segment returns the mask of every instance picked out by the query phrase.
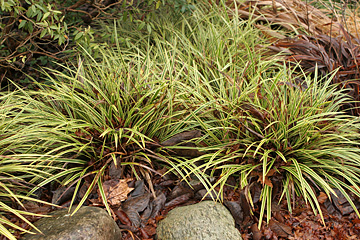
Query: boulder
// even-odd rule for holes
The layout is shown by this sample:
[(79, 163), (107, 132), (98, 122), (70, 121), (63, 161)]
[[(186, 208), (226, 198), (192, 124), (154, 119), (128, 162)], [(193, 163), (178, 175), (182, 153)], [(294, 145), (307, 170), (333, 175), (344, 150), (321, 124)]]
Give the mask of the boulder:
[(89, 240), (117, 240), (121, 239), (121, 231), (115, 222), (104, 209), (92, 207), (83, 206), (71, 217), (67, 209), (55, 211), (50, 214), (51, 217), (45, 217), (37, 221), (34, 225), (42, 231), (42, 234), (39, 233), (35, 234), (25, 234), (22, 240)]
[(157, 236), (158, 240), (219, 240), (241, 240), (241, 234), (235, 227), (235, 222), (230, 212), (222, 204), (211, 201), (204, 201), (197, 204), (176, 208), (170, 211), (163, 221), (160, 221), (157, 227)]

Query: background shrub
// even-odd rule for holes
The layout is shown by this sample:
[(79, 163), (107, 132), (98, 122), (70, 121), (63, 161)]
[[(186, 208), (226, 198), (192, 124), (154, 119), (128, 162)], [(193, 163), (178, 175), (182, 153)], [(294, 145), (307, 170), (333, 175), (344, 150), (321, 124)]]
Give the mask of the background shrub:
[(99, 20), (107, 20), (120, 19), (125, 22), (128, 21), (137, 21), (140, 30), (145, 27), (150, 32), (152, 26), (147, 22), (150, 18), (157, 14), (157, 9), (164, 5), (171, 5), (174, 10), (182, 13), (189, 12), (193, 9), (193, 5), (189, 2), (180, 0), (168, 1), (167, 2), (150, 0), (138, 1), (96, 1), (70, 0), (66, 1), (46, 0), (11, 0), (9, 1), (1, 0), (0, 5), (0, 27), (1, 31), (0, 36), (0, 84), (3, 87), (8, 85), (7, 78), (11, 79), (26, 86), (32, 81), (22, 73), (25, 73), (39, 79), (39, 73), (35, 70), (38, 65), (54, 68), (58, 68), (59, 66), (51, 63), (54, 61), (60, 62), (69, 61), (74, 61), (74, 55), (79, 52), (75, 48), (77, 43), (86, 47), (90, 45), (90, 41), (94, 38), (91, 26)]

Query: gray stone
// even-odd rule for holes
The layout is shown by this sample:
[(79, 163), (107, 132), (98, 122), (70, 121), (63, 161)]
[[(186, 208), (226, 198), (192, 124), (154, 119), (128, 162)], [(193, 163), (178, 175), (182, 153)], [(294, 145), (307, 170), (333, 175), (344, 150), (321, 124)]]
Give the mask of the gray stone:
[(231, 214), (222, 204), (211, 201), (203, 201), (203, 202), (189, 206), (179, 207), (171, 210), (165, 218), (158, 224), (157, 231), (157, 238), (160, 240), (241, 240), (241, 234), (235, 227), (235, 222)]
[(117, 240), (121, 239), (121, 231), (115, 222), (106, 211), (100, 208), (83, 206), (71, 217), (67, 209), (55, 211), (49, 215), (53, 217), (45, 217), (39, 220), (34, 225), (41, 230), (43, 234), (39, 233), (35, 235), (31, 234), (25, 234), (22, 240), (96, 240)]

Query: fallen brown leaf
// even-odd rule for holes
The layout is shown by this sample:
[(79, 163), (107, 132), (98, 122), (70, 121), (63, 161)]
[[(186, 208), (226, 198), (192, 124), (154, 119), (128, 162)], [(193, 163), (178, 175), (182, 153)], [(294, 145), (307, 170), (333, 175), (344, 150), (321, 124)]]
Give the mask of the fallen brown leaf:
[(186, 193), (182, 195), (177, 197), (174, 199), (173, 199), (165, 204), (165, 207), (168, 208), (174, 207), (174, 206), (182, 204), (186, 202), (191, 198), (193, 197), (193, 193)]
[(251, 226), (251, 230), (253, 234), (253, 240), (260, 240), (262, 238), (262, 234), (260, 230), (258, 228), (258, 224), (254, 223), (256, 224), (254, 224)]
[(269, 222), (269, 226), (272, 231), (274, 232), (277, 237), (281, 237), (286, 238), (290, 235), (292, 235), (292, 228), (289, 226), (272, 219)]
[(146, 193), (142, 195), (134, 198), (130, 198), (125, 202), (122, 204), (122, 208), (125, 212), (127, 208), (132, 208), (138, 212), (142, 212), (149, 204), (150, 199), (151, 197), (151, 193)]
[(239, 203), (234, 201), (224, 201), (224, 204), (230, 211), (235, 220), (236, 221), (234, 222), (240, 226), (243, 221), (244, 218), (244, 214), (242, 209)]
[(122, 224), (130, 226), (131, 225), (131, 221), (125, 212), (120, 209), (115, 209), (113, 210), (118, 219)]
[(191, 131), (184, 132), (177, 134), (169, 139), (161, 143), (161, 145), (166, 146), (173, 146), (180, 143), (184, 141), (186, 141), (190, 140), (194, 138), (198, 138), (201, 137), (201, 132), (198, 130), (195, 130)]
[(40, 205), (40, 204), (35, 202), (31, 202), (29, 201), (24, 203), (24, 208), (29, 212), (39, 214), (48, 214), (51, 210), (52, 207), (49, 205)]
[(134, 188), (129, 188), (127, 182), (132, 181), (132, 179), (123, 179), (117, 180), (113, 179), (111, 180), (106, 181), (103, 183), (103, 187), (108, 203), (113, 206), (119, 205), (122, 201), (126, 200), (128, 195)]
[(328, 198), (328, 197), (324, 192), (320, 192), (319, 197), (318, 195), (317, 199), (320, 204), (323, 204)]

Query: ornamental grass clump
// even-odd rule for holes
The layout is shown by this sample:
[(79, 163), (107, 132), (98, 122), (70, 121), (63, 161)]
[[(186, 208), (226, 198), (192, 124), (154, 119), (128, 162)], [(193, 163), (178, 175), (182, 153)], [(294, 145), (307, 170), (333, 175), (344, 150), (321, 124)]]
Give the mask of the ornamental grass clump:
[[(172, 157), (172, 161), (178, 164), (172, 169), (179, 172), (184, 179), (196, 176), (207, 188), (209, 192), (219, 186), (219, 198), (221, 198), (222, 190), (230, 176), (238, 176), (239, 186), (245, 193), (250, 204), (255, 208), (251, 193), (258, 181), (261, 185), (259, 225), (264, 217), (271, 218), (271, 203), (286, 198), (290, 213), (294, 205), (294, 201), (300, 196), (323, 218), (317, 197), (322, 191), (331, 199), (337, 197), (335, 193), (337, 188), (344, 196), (359, 215), (350, 195), (360, 196), (359, 175), (360, 152), (358, 146), (359, 132), (359, 123), (356, 118), (343, 112), (341, 106), (352, 104), (352, 100), (342, 88), (332, 84), (338, 75), (336, 71), (325, 76), (314, 71), (313, 75), (299, 74), (276, 63), (277, 57), (266, 61), (258, 53), (260, 43), (266, 47), (261, 38), (253, 36), (261, 36), (251, 21), (240, 20), (237, 11), (229, 13), (213, 11), (214, 15), (209, 14), (194, 25), (186, 24), (182, 33), (176, 33), (177, 38), (173, 40), (173, 45), (182, 46), (182, 57), (188, 60), (184, 66), (188, 73), (184, 80), (178, 83), (179, 88), (186, 90), (182, 96), (191, 96), (183, 100), (189, 114), (186, 119), (189, 128), (201, 130), (203, 136), (195, 141), (203, 155), (191, 158)], [(215, 183), (210, 180), (216, 179)]]
[[(260, 53), (266, 46), (260, 32), (251, 20), (242, 20), (236, 11), (228, 15), (228, 9), (217, 8), (205, 11), (196, 11), (190, 16), (173, 23), (161, 15), (154, 21), (151, 33), (129, 31), (135, 25), (129, 24), (125, 30), (114, 28), (115, 47), (106, 51), (104, 45), (96, 50), (96, 59), (84, 50), (85, 54), (73, 67), (62, 66), (63, 72), (52, 70), (47, 75), (47, 85), (37, 84), (38, 91), (23, 91), (15, 96), (24, 106), (13, 112), (9, 119), (21, 122), (20, 126), (31, 138), (29, 144), (22, 143), (21, 153), (40, 154), (36, 157), (46, 170), (46, 179), (41, 175), (36, 175), (30, 182), (40, 181), (33, 187), (32, 192), (52, 182), (53, 191), (61, 184), (67, 187), (76, 186), (72, 201), (83, 192), (77, 210), (98, 185), (98, 197), (111, 213), (104, 184), (109, 178), (108, 169), (111, 164), (122, 169), (121, 181), (130, 176), (147, 179), (151, 190), (150, 174), (164, 165), (187, 181), (191, 178), (199, 179), (209, 192), (216, 188), (220, 198), (228, 179), (234, 175), (238, 180), (238, 186), (247, 198), (254, 210), (257, 204), (260, 210), (258, 218), (260, 226), (265, 216), (271, 219), (271, 205), (273, 201), (287, 200), (289, 211), (293, 209), (293, 203), (300, 196), (317, 212), (322, 216), (317, 196), (322, 192), (331, 199), (336, 197), (336, 188), (345, 196), (358, 214), (349, 194), (360, 196), (359, 124), (357, 119), (342, 112), (340, 107), (349, 101), (348, 96), (340, 89), (330, 84), (336, 73), (319, 80), (315, 70), (311, 78), (305, 74), (296, 77), (296, 73), (279, 64), (278, 59), (264, 60)], [(260, 185), (260, 201), (253, 196), (255, 185)], [(193, 154), (186, 155), (183, 150), (191, 149)], [(174, 137), (180, 137), (180, 141), (173, 141)], [(118, 42), (119, 36), (126, 40)], [(85, 185), (85, 191), (79, 191)]]
[(85, 176), (91, 176), (91, 182), (77, 209), (82, 205), (97, 183), (101, 196), (106, 207), (110, 213), (106, 195), (103, 189), (104, 173), (108, 170), (108, 166), (112, 163), (117, 167), (130, 166), (123, 171), (122, 178), (132, 176), (139, 177), (147, 175), (148, 170), (153, 171), (153, 159), (167, 164), (167, 159), (160, 156), (154, 151), (161, 146), (159, 141), (164, 139), (171, 133), (170, 129), (173, 123), (182, 112), (181, 107), (177, 106), (176, 94), (171, 91), (171, 82), (163, 80), (158, 73), (154, 73), (152, 69), (157, 69), (156, 63), (151, 60), (146, 54), (119, 51), (103, 51), (100, 60), (96, 60), (87, 55), (84, 61), (79, 60), (79, 65), (74, 69), (63, 66), (68, 72), (51, 71), (48, 77), (49, 85), (39, 85), (40, 89), (34, 92), (28, 93), (26, 97), (31, 104), (27, 109), (25, 116), (35, 122), (40, 122), (44, 120), (48, 123), (48, 127), (39, 130), (43, 132), (42, 140), (49, 140), (47, 153), (61, 156), (67, 159), (66, 166), (68, 172), (63, 172), (62, 185), (69, 186), (76, 184), (73, 202)]
[[(334, 189), (338, 189), (349, 202), (357, 214), (360, 214), (349, 196), (350, 192), (360, 197), (359, 179), (359, 172), (360, 154), (358, 146), (359, 132), (359, 123), (357, 119), (341, 112), (341, 105), (350, 99), (340, 90), (336, 90), (335, 86), (330, 85), (333, 76), (327, 76), (323, 83), (315, 77), (314, 79), (306, 79), (307, 88), (292, 81), (292, 77), (281, 71), (271, 78), (265, 78), (259, 86), (258, 92), (250, 102), (247, 115), (254, 118), (250, 121), (244, 122), (244, 152), (242, 164), (249, 164), (257, 167), (247, 171), (242, 171), (241, 178), (241, 186), (250, 182), (246, 180), (246, 175), (257, 176), (263, 187), (260, 198), (261, 202), (260, 225), (265, 209), (268, 221), (271, 216), (271, 201), (281, 188), (281, 197), (287, 197), (289, 211), (291, 212), (291, 202), (295, 200), (295, 195), (302, 196), (305, 201), (310, 204), (314, 212), (319, 214), (323, 218), (320, 206), (317, 197), (320, 192), (324, 192), (330, 199), (336, 196)], [(227, 165), (223, 168), (230, 170)], [(279, 190), (278, 185), (282, 185)]]
[[(268, 222), (271, 217), (271, 207), (272, 201), (286, 198), (290, 213), (295, 200), (300, 196), (311, 206), (315, 214), (319, 213), (323, 220), (323, 216), (317, 197), (321, 191), (330, 199), (337, 197), (334, 190), (338, 189), (349, 202), (357, 214), (359, 213), (350, 197), (352, 193), (360, 198), (360, 179), (359, 122), (355, 117), (347, 115), (340, 110), (341, 105), (349, 99), (346, 94), (331, 84), (333, 75), (321, 80), (304, 76), (306, 81), (299, 84), (285, 68), (279, 68), (275, 71), (264, 72), (260, 79), (252, 79), (254, 88), (245, 88), (237, 81), (239, 98), (221, 98), (217, 108), (194, 116), (203, 132), (207, 133), (206, 138), (201, 140), (207, 143), (203, 150), (213, 153), (194, 158), (178, 165), (184, 168), (185, 176), (195, 173), (205, 183), (209, 185), (209, 192), (216, 187), (220, 187), (220, 194), (230, 176), (237, 176), (239, 180), (239, 186), (245, 193), (250, 205), (254, 206), (252, 193), (258, 181), (261, 184), (259, 226), (266, 214)], [(217, 181), (213, 184), (208, 181), (209, 177), (216, 177)], [(205, 102), (198, 109), (203, 109), (211, 103)], [(223, 91), (232, 94), (231, 87)]]
[[(24, 224), (32, 227), (37, 231), (39, 230), (33, 226), (30, 219), (34, 217), (44, 217), (44, 215), (35, 213), (28, 210), (27, 206), (32, 205), (52, 205), (40, 200), (36, 196), (29, 194), (37, 187), (45, 184), (48, 179), (56, 180), (56, 175), (52, 174), (62, 168), (53, 163), (57, 161), (55, 156), (49, 157), (45, 160), (43, 155), (37, 154), (34, 149), (38, 150), (42, 148), (38, 138), (36, 137), (38, 132), (38, 125), (24, 124), (28, 120), (23, 116), (23, 112), (28, 103), (17, 97), (17, 93), (5, 93), (1, 92), (0, 95), (0, 189), (0, 234), (11, 240), (17, 239), (13, 234), (15, 229), (21, 232), (31, 232), (23, 228)], [(24, 223), (21, 227), (12, 222), (12, 217), (16, 217), (20, 223)]]
[[(167, 22), (155, 25), (160, 27), (152, 32), (151, 37), (155, 46), (151, 51), (160, 53), (155, 55), (161, 63), (174, 59), (170, 73), (167, 77), (173, 81), (179, 99), (185, 112), (178, 126), (184, 129), (201, 131), (201, 136), (192, 141), (198, 147), (193, 150), (200, 150), (200, 156), (180, 156), (176, 155), (166, 156), (175, 164), (172, 169), (180, 174), (186, 180), (192, 172), (210, 191), (211, 183), (209, 178), (202, 174), (199, 164), (204, 163), (210, 165), (218, 156), (228, 144), (227, 140), (237, 138), (229, 133), (229, 129), (236, 129), (238, 125), (238, 119), (243, 116), (243, 109), (240, 108), (257, 89), (257, 82), (253, 79), (259, 79), (262, 72), (277, 67), (275, 61), (265, 61), (261, 59), (259, 44), (264, 44), (260, 31), (253, 26), (253, 20), (242, 20), (237, 17), (230, 17), (224, 9), (219, 8), (203, 14), (207, 11), (195, 11), (191, 18), (185, 18), (175, 27)], [(182, 148), (178, 145), (166, 147), (170, 149)]]

